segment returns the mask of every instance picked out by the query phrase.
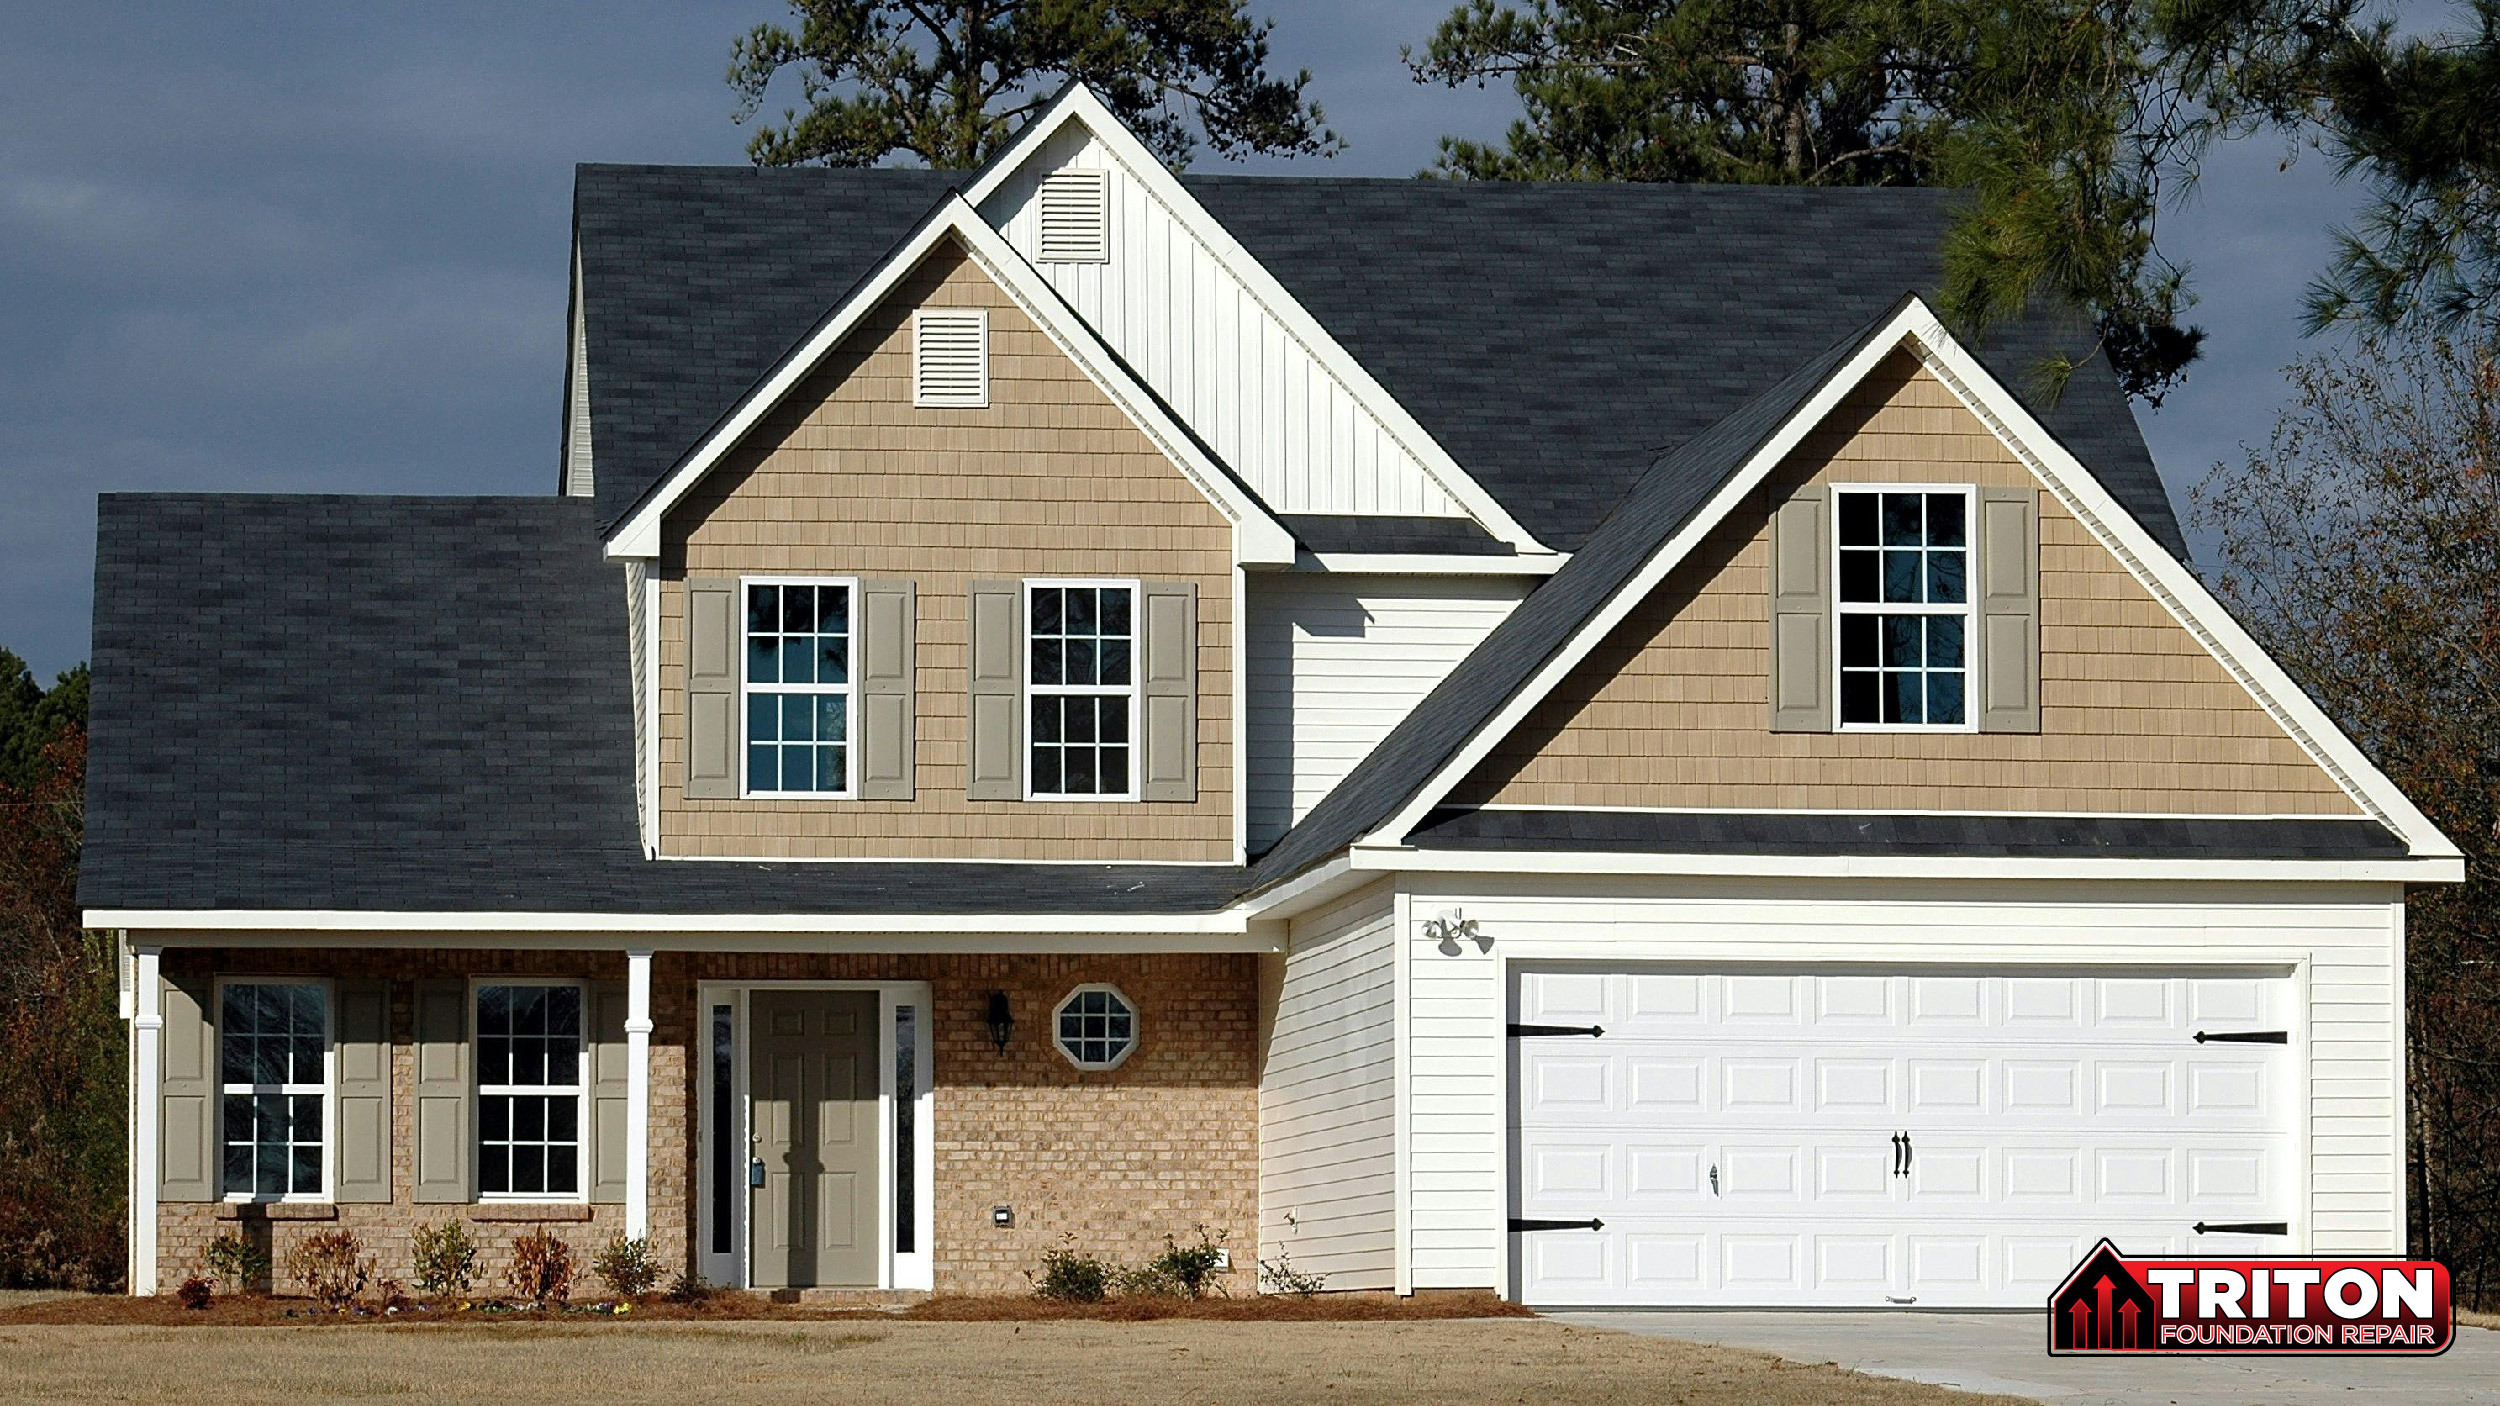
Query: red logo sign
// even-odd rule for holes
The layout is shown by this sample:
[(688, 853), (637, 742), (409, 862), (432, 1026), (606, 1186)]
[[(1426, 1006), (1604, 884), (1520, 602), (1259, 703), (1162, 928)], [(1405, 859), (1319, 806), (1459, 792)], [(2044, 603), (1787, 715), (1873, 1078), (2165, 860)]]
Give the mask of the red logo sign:
[(2050, 1354), (2268, 1352), (2437, 1354), (2448, 1349), (2454, 1325), (2449, 1274), (2438, 1262), (2388, 1259), (2293, 1259), (2141, 1258), (2124, 1256), (2105, 1238), (2052, 1294), (2048, 1304)]

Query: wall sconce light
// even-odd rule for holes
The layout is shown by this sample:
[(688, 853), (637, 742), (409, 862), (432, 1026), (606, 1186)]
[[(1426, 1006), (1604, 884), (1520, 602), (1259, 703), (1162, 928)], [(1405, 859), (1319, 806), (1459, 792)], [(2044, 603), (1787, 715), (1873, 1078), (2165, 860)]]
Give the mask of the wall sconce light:
[(1012, 1206), (1002, 1204), (991, 1207), (991, 1222), (995, 1228), (1014, 1228), (1015, 1216)]
[(1461, 940), (1474, 941), (1481, 951), (1489, 952), (1492, 942), (1490, 937), (1479, 932), (1477, 920), (1465, 918), (1462, 910), (1453, 909), (1427, 920), (1423, 928), (1426, 939), (1436, 941), (1442, 955), (1457, 956), (1462, 954)]
[(1015, 1024), (1007, 995), (1002, 989), (989, 993), (986, 1021), (988, 1032), (997, 1050), (1003, 1054), (1011, 1040)]

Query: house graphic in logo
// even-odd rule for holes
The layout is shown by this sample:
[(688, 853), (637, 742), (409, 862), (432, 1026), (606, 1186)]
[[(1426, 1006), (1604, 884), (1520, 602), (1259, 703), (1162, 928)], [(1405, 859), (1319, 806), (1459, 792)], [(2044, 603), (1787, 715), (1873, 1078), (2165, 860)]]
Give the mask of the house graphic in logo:
[(2049, 1302), (2050, 1336), (2054, 1350), (2076, 1352), (2141, 1350), (2153, 1347), (2152, 1337), (2157, 1317), (2155, 1299), (2124, 1261), (2110, 1240), (2104, 1239), (2052, 1295)]

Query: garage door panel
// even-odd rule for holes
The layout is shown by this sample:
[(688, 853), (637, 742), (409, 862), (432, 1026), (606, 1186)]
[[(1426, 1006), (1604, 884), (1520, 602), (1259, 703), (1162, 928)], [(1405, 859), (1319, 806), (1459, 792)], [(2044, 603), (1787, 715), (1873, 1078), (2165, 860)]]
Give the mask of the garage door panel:
[(1646, 1231), (1626, 1233), (1622, 1238), (1626, 1260), (1626, 1288), (1643, 1297), (1655, 1296), (1691, 1299), (1706, 1293), (1707, 1236), (1690, 1232)]
[(1987, 1090), (1989, 1082), (1986, 1061), (1975, 1058), (1912, 1058), (1906, 1061), (1908, 1101), (1904, 1111), (1912, 1115), (1976, 1115), (1988, 1112)]
[(1816, 1148), (1813, 1163), (1815, 1169), (1814, 1200), (1819, 1205), (1885, 1206), (1894, 1198), (1894, 1174), (1891, 1148), (1860, 1145), (1827, 1145)]
[(1887, 976), (1826, 976), (1811, 979), (1812, 1001), (1815, 1022), (1822, 1027), (1866, 1026), (1889, 1027), (1897, 1021), (1895, 1002), (1896, 983)]
[(1748, 1058), (1730, 1058), (1719, 1061), (1719, 1108), (1732, 1112), (1802, 1113), (1800, 1067), (1802, 1060), (1794, 1056), (1765, 1056)]
[(1895, 1113), (1895, 1059), (1873, 1056), (1815, 1057), (1811, 1062), (1814, 1078), (1814, 1111), (1818, 1113)]
[(1911, 977), (1908, 981), (1908, 1008), (1906, 1024), (1909, 1028), (1977, 1029), (1987, 1022), (1987, 1006), (1984, 977), (1952, 975)]
[(1887, 1234), (1841, 1234), (1819, 1234), (1812, 1237), (1816, 1289), (1856, 1291), (1857, 1297), (1880, 1296), (1888, 1292), (1897, 1279), (1896, 1256), (1898, 1237)]
[(1722, 1024), (1735, 1027), (1770, 1025), (1794, 1026), (1803, 1024), (1800, 989), (1807, 979), (1799, 976), (1748, 974), (1720, 978), (1721, 1005), (1720, 1012)]

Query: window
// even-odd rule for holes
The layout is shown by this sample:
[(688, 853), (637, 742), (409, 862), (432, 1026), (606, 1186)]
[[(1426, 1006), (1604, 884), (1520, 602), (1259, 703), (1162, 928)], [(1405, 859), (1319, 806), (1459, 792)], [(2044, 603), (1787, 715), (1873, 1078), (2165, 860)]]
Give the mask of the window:
[(1094, 984), (1077, 987), (1054, 1011), (1055, 1042), (1062, 1054), (1081, 1069), (1103, 1070), (1118, 1067), (1134, 1050), (1137, 1034), (1135, 1009), (1122, 992), (1109, 985)]
[(735, 1042), (732, 1005), (716, 1004), (711, 1007), (711, 1102), (710, 1153), (712, 1168), (710, 1195), (711, 1214), (710, 1247), (713, 1254), (731, 1253), (733, 1183), (745, 1172), (738, 1159), (732, 1127)]
[(315, 983), (229, 983), (222, 986), (218, 1026), (222, 1121), (222, 1190), (228, 1197), (258, 1199), (319, 1198), (325, 1195), (329, 1077), (328, 988)]
[(926, 408), (984, 408), (987, 404), (987, 311), (971, 310), (925, 310), (914, 314), (914, 405)]
[(1128, 799), (1132, 796), (1132, 728), (1135, 704), (1133, 606), (1136, 587), (1131, 583), (1030, 583), (1028, 591), (1030, 791), (1034, 797)]
[(916, 1173), (917, 1033), (916, 1007), (907, 1003), (894, 1006), (893, 1020), (895, 1057), (894, 1080), (894, 1248), (897, 1254), (916, 1253), (917, 1189)]
[(505, 984), (477, 988), (477, 1032), (479, 1155), (478, 1188), (488, 1198), (576, 1197), (582, 1189), (580, 1132), (583, 1110), (583, 989), (575, 984)]
[(838, 796), (848, 794), (851, 677), (852, 587), (847, 581), (750, 581), (746, 582), (746, 792), (755, 796)]
[(1959, 728), (1968, 727), (1969, 551), (1970, 491), (1950, 490), (1841, 490), (1837, 494), (1839, 716), (1842, 727)]

